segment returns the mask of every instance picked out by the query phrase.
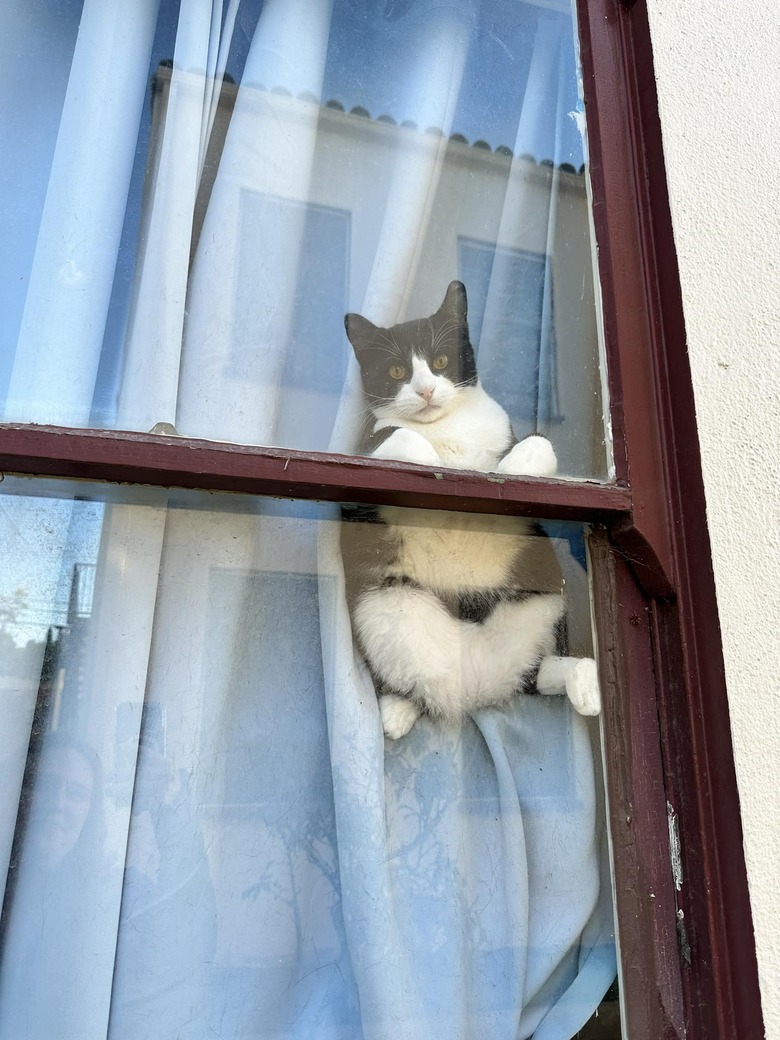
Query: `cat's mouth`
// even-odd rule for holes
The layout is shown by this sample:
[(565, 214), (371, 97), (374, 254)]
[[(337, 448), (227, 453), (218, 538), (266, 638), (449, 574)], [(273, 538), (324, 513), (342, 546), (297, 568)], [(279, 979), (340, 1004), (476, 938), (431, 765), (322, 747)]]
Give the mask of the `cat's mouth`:
[(423, 421), (431, 421), (436, 418), (442, 412), (443, 404), (436, 402), (429, 402), (422, 404), (420, 409), (416, 412), (414, 418)]

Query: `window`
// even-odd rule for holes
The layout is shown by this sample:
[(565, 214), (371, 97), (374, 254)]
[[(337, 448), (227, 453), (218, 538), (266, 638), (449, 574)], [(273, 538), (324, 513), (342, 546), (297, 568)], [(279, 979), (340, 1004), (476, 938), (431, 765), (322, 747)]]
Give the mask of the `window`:
[[(652, 1038), (758, 1035), (760, 1020), (738, 827), (722, 675), (697, 638), (702, 621), (716, 625), (689, 389), (672, 268), (658, 259), (670, 247), (644, 13), (603, 0), (578, 7), (606, 365), (601, 365), (571, 14), (566, 3), (311, 5), (227, 3), (136, 6), (119, 19), (103, 3), (65, 1), (12, 7), (4, 37), (26, 63), (3, 97), (9, 119), (35, 142), (4, 175), (13, 252), (6, 270), (5, 420), (0, 436), (10, 557), (27, 575), (3, 591), (6, 702), (11, 734), (7, 776), (2, 835), (11, 869), (3, 920), (3, 1003), (9, 1035), (51, 1035), (51, 1013), (61, 1036), (182, 1035), (357, 1035), (456, 1027), (496, 1036)], [(450, 752), (430, 724), (381, 756), (373, 691), (352, 669), (336, 509), (327, 502), (541, 518), (579, 581), (583, 524), (587, 526), (604, 706), (602, 727), (615, 887), (623, 1024), (609, 1021), (615, 1001), (585, 1027), (552, 970), (525, 1004), (517, 998), (516, 934), (498, 937), (518, 899), (498, 863), (513, 822), (495, 789), (481, 788), (476, 738)], [(451, 275), (467, 281), (478, 360), (521, 434), (539, 429), (556, 444), (565, 480), (461, 472), (353, 456), (361, 420), (356, 371), (341, 329), (344, 311), (357, 308), (382, 325), (431, 312)], [(70, 900), (34, 874), (43, 832), (65, 841), (64, 822), (37, 827), (53, 789), (81, 835)], [(597, 1006), (612, 978), (589, 976), (587, 922), (565, 948), (560, 971)], [(558, 699), (530, 698), (556, 748), (585, 749), (586, 732)], [(387, 816), (400, 854), (417, 857), (404, 897), (376, 828)], [(500, 913), (452, 917), (442, 876), (480, 907), (495, 897)], [(585, 804), (566, 787), (545, 789), (547, 820)], [(447, 825), (463, 856), (444, 862), (427, 839)], [(456, 826), (441, 806), (441, 790), (469, 782)], [(457, 930), (495, 929), (485, 942), (451, 940)], [(43, 967), (52, 984), (48, 1002), (29, 989)], [(64, 959), (63, 938), (78, 935), (87, 956)], [(45, 619), (44, 638), (26, 636), (32, 606)], [(39, 945), (29, 944), (28, 906), (37, 907)], [(414, 949), (434, 949), (442, 963), (414, 962)], [(596, 813), (598, 769), (586, 785)], [(160, 965), (179, 999), (165, 1000)], [(261, 977), (269, 997), (252, 1004)], [(594, 842), (596, 826), (571, 832)]]

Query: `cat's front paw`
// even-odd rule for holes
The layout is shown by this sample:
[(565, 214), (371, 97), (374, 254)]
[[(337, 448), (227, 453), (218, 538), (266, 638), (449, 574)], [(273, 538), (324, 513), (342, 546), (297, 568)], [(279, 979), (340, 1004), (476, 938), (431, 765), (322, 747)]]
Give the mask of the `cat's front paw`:
[(591, 658), (583, 658), (577, 662), (566, 677), (565, 684), (565, 691), (575, 710), (580, 714), (586, 716), (598, 716), (601, 711), (601, 698), (596, 661)]
[(520, 476), (525, 475), (529, 476), (548, 477), (553, 476), (557, 469), (557, 459), (551, 443), (547, 438), (537, 435), (531, 435), (518, 443), (501, 459), (496, 468), (497, 472)]
[(537, 689), (540, 694), (551, 695), (566, 695), (577, 712), (586, 716), (597, 716), (601, 710), (601, 697), (596, 662), (591, 658), (546, 656), (540, 663), (537, 678)]
[(415, 431), (402, 428), (398, 428), (373, 452), (373, 457), (382, 459), (395, 460), (423, 465), (434, 466), (441, 465), (441, 458), (427, 439)]
[(396, 740), (406, 735), (414, 725), (421, 712), (417, 705), (410, 699), (393, 694), (385, 694), (380, 696), (378, 701), (384, 734), (390, 739)]

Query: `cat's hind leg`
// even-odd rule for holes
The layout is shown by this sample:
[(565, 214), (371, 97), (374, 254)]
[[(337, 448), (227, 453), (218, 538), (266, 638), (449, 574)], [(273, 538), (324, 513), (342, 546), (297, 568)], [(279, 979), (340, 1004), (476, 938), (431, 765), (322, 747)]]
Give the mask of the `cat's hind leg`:
[(543, 659), (539, 667), (537, 685), (539, 693), (549, 695), (567, 695), (577, 713), (587, 716), (597, 716), (601, 710), (601, 697), (596, 662), (590, 658), (562, 657), (548, 656)]
[(555, 647), (557, 628), (563, 613), (564, 605), (561, 596), (556, 594), (534, 594), (526, 599), (499, 603), (483, 625), (474, 625), (469, 635), (469, 673), (464, 695), (464, 710), (471, 711), (506, 701), (522, 689), (527, 679), (533, 678), (541, 660), (551, 653)]
[(384, 734), (390, 739), (396, 740), (406, 735), (412, 728), (422, 712), (420, 707), (413, 701), (408, 698), (393, 694), (383, 694), (378, 700), (380, 715)]
[(384, 686), (416, 702), (421, 710), (426, 709), (433, 714), (452, 718), (461, 715), (463, 691), (467, 682), (463, 665), (467, 664), (468, 634), (478, 626), (454, 618), (435, 594), (412, 583), (400, 581), (365, 591), (358, 599), (354, 613), (356, 634), (371, 669)]

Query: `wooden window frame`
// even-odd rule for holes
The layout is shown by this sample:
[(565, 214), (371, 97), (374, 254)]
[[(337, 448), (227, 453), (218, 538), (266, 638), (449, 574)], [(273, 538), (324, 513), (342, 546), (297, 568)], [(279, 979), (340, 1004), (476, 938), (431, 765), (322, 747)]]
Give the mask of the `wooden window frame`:
[[(664, 164), (646, 4), (632, 0), (577, 0), (601, 285), (618, 481), (632, 488), (631, 520), (614, 525), (594, 548), (594, 578), (602, 675), (605, 691), (605, 738), (623, 980), (630, 1039), (731, 1040), (764, 1035), (722, 652), (691, 377)], [(670, 845), (679, 839), (680, 861), (671, 884)], [(651, 964), (647, 964), (647, 943), (652, 938)]]
[[(690, 372), (665, 175), (647, 15), (643, 0), (577, 0), (595, 223), (617, 479), (611, 484), (462, 473), (367, 459), (114, 431), (81, 430), (17, 424), (0, 425), (0, 469), (8, 473), (313, 499), (384, 503), (580, 520), (592, 525), (591, 557), (604, 710), (605, 755), (625, 1017), (628, 1040), (730, 1040), (764, 1035), (710, 550)], [(672, 851), (679, 835), (680, 857), (672, 870)]]

